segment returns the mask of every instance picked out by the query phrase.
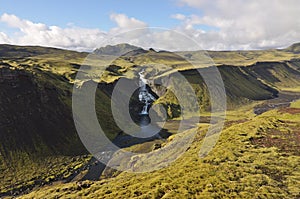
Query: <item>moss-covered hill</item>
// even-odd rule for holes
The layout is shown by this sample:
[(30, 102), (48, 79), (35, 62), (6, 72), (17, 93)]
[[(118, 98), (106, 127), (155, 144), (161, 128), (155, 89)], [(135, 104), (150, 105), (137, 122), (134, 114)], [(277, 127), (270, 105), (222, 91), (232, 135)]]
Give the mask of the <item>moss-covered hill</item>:
[(198, 154), (201, 146), (203, 135), (207, 126), (199, 124), (199, 127), (194, 129), (197, 133), (196, 138), (191, 146), (184, 155), (169, 166), (163, 169), (149, 173), (142, 173), (138, 174), (128, 173), (123, 173), (114, 178), (101, 180), (97, 182), (86, 181), (65, 184), (42, 188), (35, 191), (28, 195), (23, 196), (20, 198), (252, 198), (300, 198), (300, 192), (299, 184), (300, 176), (300, 170), (299, 166), (300, 161), (299, 150), (300, 145), (299, 134), (300, 108), (297, 104), (291, 108), (284, 108), (267, 112), (259, 116), (253, 116), (248, 109), (244, 109), (228, 112), (227, 123), (216, 146), (210, 154), (204, 158), (199, 158)]
[[(0, 45), (0, 193), (11, 194), (24, 193), (34, 187), (51, 183), (55, 181), (65, 181), (79, 169), (84, 167), (89, 158), (78, 136), (73, 123), (71, 105), (72, 90), (75, 76), (84, 60), (88, 54), (52, 48)], [(296, 45), (292, 48), (283, 50), (232, 52), (209, 52), (221, 74), (226, 88), (228, 107), (233, 110), (256, 101), (275, 98), (280, 91), (298, 91), (300, 87), (300, 56), (295, 51)], [(161, 64), (147, 69), (146, 74), (154, 76), (154, 80), (167, 76), (171, 76), (177, 71), (184, 75), (194, 88), (202, 109), (209, 110), (209, 96), (206, 85), (195, 69), (187, 61), (192, 61), (200, 52), (178, 52), (178, 53), (147, 51), (142, 50), (137, 53), (127, 53), (126, 56), (116, 57), (109, 55), (98, 55), (97, 66), (85, 65), (85, 68), (91, 68), (91, 74), (96, 74), (100, 71), (106, 69), (97, 90), (96, 97), (96, 109), (101, 125), (108, 131), (108, 136), (112, 139), (120, 132), (113, 120), (110, 108), (110, 95), (119, 78), (135, 79), (140, 66), (145, 62)], [(205, 188), (197, 190), (181, 187), (202, 180), (193, 178), (190, 174), (185, 174), (185, 166), (192, 175), (194, 166), (204, 165), (203, 170), (204, 180), (208, 170), (216, 167), (208, 160), (195, 160), (197, 147), (201, 140), (201, 135), (184, 158), (185, 164), (176, 163), (164, 171), (155, 172), (152, 183), (152, 174), (146, 174), (142, 176), (128, 175), (134, 180), (122, 185), (126, 196), (154, 194), (158, 196), (167, 194), (173, 189), (186, 194), (196, 194), (202, 192)], [(165, 90), (167, 92), (158, 92), (159, 100), (169, 111), (169, 118), (179, 117), (178, 109), (179, 105), (172, 93)], [(260, 118), (254, 118), (246, 124), (250, 129), (245, 132), (252, 136), (252, 122), (256, 124), (265, 120)], [(183, 171), (175, 175), (175, 178), (162, 176), (162, 172), (173, 173), (175, 168), (179, 168)], [(253, 143), (249, 146), (243, 142), (243, 137), (237, 137), (233, 145), (252, 147)], [(104, 185), (98, 194), (111, 193), (113, 197), (118, 194), (114, 189), (107, 191)], [(221, 142), (225, 145), (227, 140), (234, 135), (227, 129)], [(134, 190), (141, 178), (145, 180), (145, 186), (139, 191)], [(69, 184), (64, 189), (80, 196), (81, 192), (73, 190), (74, 186)], [(291, 194), (292, 192), (286, 183), (282, 182), (286, 189), (281, 194)], [(258, 173), (252, 181), (266, 178)], [(150, 87), (155, 92), (161, 89), (154, 84)], [(244, 181), (237, 181), (233, 186), (241, 187)], [(210, 183), (206, 183), (207, 191), (213, 189)], [(119, 178), (121, 183), (127, 174), (122, 174)], [(67, 194), (58, 188), (57, 194)], [(232, 127), (238, 131), (242, 128), (237, 125)], [(216, 154), (223, 150), (221, 145)], [(246, 121), (248, 115), (241, 115)], [(247, 170), (240, 173), (246, 172), (243, 177), (247, 177)], [(87, 188), (89, 193), (95, 192)], [(104, 182), (111, 186), (108, 180)], [(159, 70), (163, 64), (165, 68)], [(174, 183), (175, 189), (170, 185)], [(224, 169), (229, 169), (225, 164)], [(243, 153), (236, 157), (242, 157)], [(277, 184), (273, 180), (269, 182)], [(273, 189), (273, 185), (267, 188)], [(178, 55), (182, 54), (184, 59)], [(95, 187), (99, 188), (96, 182)], [(182, 174), (184, 178), (179, 178)], [(219, 181), (219, 186), (223, 186)], [(114, 59), (113, 63), (109, 62)], [(41, 190), (38, 194), (42, 194)]]
[[(73, 87), (72, 78), (76, 73), (81, 63), (87, 54), (50, 48), (38, 47), (24, 47), (5, 45), (0, 45), (0, 172), (0, 195), (15, 194), (52, 181), (65, 180), (79, 168), (85, 165), (88, 158), (87, 153), (78, 136), (73, 122), (71, 106), (71, 96)], [(111, 138), (119, 132), (115, 125), (112, 125), (113, 119), (109, 110), (110, 102), (108, 94), (103, 90), (99, 89), (96, 96), (96, 100), (104, 103), (97, 104), (97, 113), (105, 118), (105, 122), (102, 121), (105, 128), (110, 130)]]

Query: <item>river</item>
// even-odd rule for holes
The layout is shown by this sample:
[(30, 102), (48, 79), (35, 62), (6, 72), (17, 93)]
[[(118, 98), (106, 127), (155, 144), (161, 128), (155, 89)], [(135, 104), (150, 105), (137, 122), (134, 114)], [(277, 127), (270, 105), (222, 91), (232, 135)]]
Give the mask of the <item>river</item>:
[[(151, 121), (149, 114), (149, 109), (152, 103), (156, 100), (154, 96), (150, 93), (147, 87), (148, 81), (145, 77), (145, 71), (143, 70), (137, 74), (139, 74), (139, 91), (138, 100), (143, 104), (143, 108), (139, 111), (139, 125), (141, 128), (140, 134), (148, 135), (147, 134), (151, 135), (151, 131), (158, 130), (151, 126), (147, 126)], [(111, 147), (108, 147), (98, 154), (97, 158), (93, 157), (88, 164), (89, 165), (87, 174), (81, 180), (98, 180), (102, 174), (106, 166), (103, 162), (109, 162), (113, 155), (117, 151), (114, 151), (115, 149)], [(138, 138), (127, 135), (120, 132), (116, 138), (111, 142), (120, 148), (124, 148), (132, 146), (138, 144), (155, 140), (162, 138), (157, 134), (150, 136), (143, 136), (143, 138)]]

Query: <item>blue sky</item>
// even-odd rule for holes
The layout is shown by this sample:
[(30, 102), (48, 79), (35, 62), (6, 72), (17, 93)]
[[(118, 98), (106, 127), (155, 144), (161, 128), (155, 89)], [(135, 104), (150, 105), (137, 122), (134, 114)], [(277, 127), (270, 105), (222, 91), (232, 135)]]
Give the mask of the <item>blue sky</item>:
[[(142, 46), (151, 46), (155, 44), (162, 44), (161, 48), (174, 50), (174, 43), (178, 43), (176, 50), (189, 50), (189, 45), (182, 41), (178, 41), (172, 32), (177, 31), (196, 41), (202, 49), (215, 50), (234, 50), (280, 48), (300, 41), (300, 0), (272, 0), (272, 5), (269, 0), (154, 0), (150, 1), (138, 0), (90, 0), (86, 1), (72, 0), (0, 0), (0, 44), (4, 43), (20, 45), (34, 45), (49, 46), (84, 51), (88, 51), (98, 47), (99, 43), (112, 35), (139, 28), (160, 27), (170, 29), (156, 34), (151, 34), (146, 31), (139, 33), (136, 38), (128, 37), (119, 38), (118, 42), (127, 42)], [(146, 32), (150, 34), (143, 38)]]
[(21, 18), (36, 22), (44, 23), (48, 25), (54, 25), (62, 27), (66, 27), (70, 24), (81, 27), (88, 28), (98, 28), (106, 31), (115, 26), (114, 22), (110, 20), (110, 14), (115, 13), (122, 13), (127, 15), (130, 17), (134, 17), (145, 22), (151, 26), (155, 26), (171, 28), (178, 24), (178, 20), (172, 18), (171, 15), (178, 13), (187, 14), (196, 13), (200, 13), (200, 10), (185, 6), (181, 6), (173, 0), (153, 0), (149, 1), (137, 0), (115, 0), (111, 1), (95, 0), (84, 1), (80, 0), (53, 0), (49, 1), (37, 0), (25, 0), (27, 1), (19, 0), (0, 0), (0, 14), (6, 13), (15, 15)]

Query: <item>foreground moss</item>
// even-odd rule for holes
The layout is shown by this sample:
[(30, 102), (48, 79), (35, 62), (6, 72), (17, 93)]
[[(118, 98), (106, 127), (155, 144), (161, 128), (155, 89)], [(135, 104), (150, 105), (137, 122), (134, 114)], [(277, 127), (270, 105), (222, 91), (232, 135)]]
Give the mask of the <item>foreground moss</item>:
[[(201, 158), (198, 156), (205, 128), (200, 126), (195, 140), (188, 151), (180, 158), (168, 167), (154, 172), (138, 174), (124, 172), (112, 179), (106, 179), (96, 182), (84, 182), (88, 184), (84, 189), (80, 183), (72, 183), (42, 188), (20, 198), (136, 198), (300, 198), (300, 188), (298, 185), (300, 178), (300, 156), (294, 153), (297, 148), (293, 148), (292, 145), (287, 145), (289, 151), (272, 144), (272, 139), (291, 139), (286, 135), (287, 131), (297, 133), (295, 126), (299, 125), (300, 118), (300, 114), (293, 114), (287, 113), (281, 114), (277, 111), (273, 110), (247, 120), (239, 121), (227, 126), (223, 132), (217, 144), (208, 156)], [(274, 130), (282, 132), (281, 138), (271, 137), (265, 140)]]
[(0, 195), (16, 195), (26, 193), (37, 187), (48, 185), (54, 182), (63, 182), (71, 180), (74, 173), (82, 168), (87, 164), (90, 159), (90, 156), (79, 156), (75, 157), (61, 156), (51, 156), (42, 158), (40, 157), (33, 158), (32, 155), (23, 152), (19, 152), (14, 154), (13, 158), (8, 161), (0, 157), (1, 167), (1, 171), (0, 176), (1, 180), (0, 189)]

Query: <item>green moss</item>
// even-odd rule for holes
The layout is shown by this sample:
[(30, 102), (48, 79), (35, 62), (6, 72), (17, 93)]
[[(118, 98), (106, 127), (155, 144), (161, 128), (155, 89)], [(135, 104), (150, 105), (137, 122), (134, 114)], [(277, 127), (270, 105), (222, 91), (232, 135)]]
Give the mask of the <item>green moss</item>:
[(300, 100), (299, 100), (292, 102), (290, 106), (292, 108), (300, 108)]
[[(56, 198), (60, 197), (79, 198), (130, 198), (134, 197), (145, 198), (193, 198), (299, 198), (299, 162), (298, 143), (293, 141), (298, 132), (300, 115), (286, 112), (270, 111), (258, 116), (254, 115), (250, 106), (253, 101), (267, 99), (275, 97), (278, 90), (297, 90), (300, 85), (298, 79), (300, 64), (298, 60), (300, 55), (289, 51), (270, 50), (265, 51), (209, 52), (217, 64), (225, 84), (228, 98), (228, 107), (234, 108), (248, 104), (242, 109), (229, 111), (226, 126), (215, 148), (205, 158), (199, 158), (199, 152), (208, 124), (199, 124), (192, 131), (197, 133), (195, 140), (185, 154), (168, 167), (149, 173), (134, 174), (130, 173), (122, 173), (111, 179), (107, 179), (96, 182), (85, 188), (80, 187), (77, 182), (43, 187), (22, 198)], [(45, 143), (41, 137), (43, 131), (29, 131), (34, 135), (31, 144), (16, 143), (10, 136), (0, 140), (5, 143), (0, 146), (0, 191), (4, 192), (33, 185), (36, 181), (49, 182), (67, 178), (88, 161), (89, 157), (81, 157), (65, 156), (60, 151), (79, 154), (73, 150), (81, 148), (78, 137), (68, 129), (60, 133), (54, 134), (61, 131), (53, 130), (48, 138), (63, 136), (63, 144), (53, 147), (57, 142)], [(49, 48), (33, 47), (20, 47), (5, 45), (0, 48), (2, 65), (7, 65), (14, 71), (23, 70), (30, 76), (34, 85), (30, 91), (33, 100), (50, 93), (54, 94), (50, 101), (55, 104), (47, 104), (45, 110), (56, 118), (63, 110), (67, 112), (64, 116), (71, 114), (71, 92), (75, 75), (87, 53), (80, 53)], [(202, 79), (191, 64), (178, 55), (166, 52), (161, 53), (149, 52), (135, 56), (130, 61), (124, 57), (117, 59), (109, 68), (102, 80), (108, 84), (113, 83), (121, 77), (134, 78), (137, 72), (136, 65), (142, 65), (145, 61), (162, 64), (158, 66), (154, 64), (146, 72), (158, 78), (170, 76), (179, 69), (193, 87), (202, 110), (209, 110), (210, 104), (208, 91)], [(113, 139), (119, 131), (111, 117), (109, 91), (99, 89), (96, 94), (96, 109), (98, 116), (105, 116), (101, 123), (108, 133), (108, 138)], [(177, 99), (170, 89), (155, 102), (163, 104), (168, 112), (169, 118), (180, 117), (180, 106)], [(91, 71), (91, 75), (97, 77), (98, 72), (102, 71), (110, 57), (102, 56), (97, 63), (89, 62), (86, 67)], [(152, 149), (153, 143), (146, 143), (128, 149), (147, 152)], [(10, 95), (11, 89), (1, 89), (1, 100)], [(171, 136), (166, 143), (159, 143), (163, 146), (185, 134)], [(198, 51), (188, 55), (189, 60), (202, 55)], [(14, 129), (10, 128), (5, 131), (8, 135), (14, 135)], [(35, 101), (35, 106), (38, 111), (41, 105)], [(298, 108), (298, 102), (294, 102), (291, 107)], [(128, 164), (128, 160), (124, 159), (120, 164)], [(51, 120), (47, 119), (47, 124), (51, 124)], [(6, 150), (9, 145), (13, 150)], [(180, 82), (175, 88), (181, 87)], [(23, 131), (17, 131), (19, 136)], [(70, 131), (72, 136), (66, 136)], [(19, 103), (13, 103), (15, 107)], [(28, 134), (23, 138), (29, 138)]]
[[(168, 167), (149, 173), (134, 174), (132, 173), (122, 173), (112, 179), (104, 180), (94, 183), (90, 188), (83, 190), (79, 193), (91, 197), (117, 198), (120, 197), (159, 198), (163, 197), (176, 198), (186, 198), (190, 197), (205, 198), (286, 198), (297, 198), (300, 190), (297, 184), (300, 172), (298, 165), (300, 162), (300, 156), (293, 155), (292, 152), (284, 152), (273, 146), (264, 146), (255, 141), (265, 140), (264, 139), (272, 129), (276, 130), (281, 129), (292, 128), (288, 114), (281, 116), (275, 110), (241, 123), (234, 123), (226, 128), (223, 132), (217, 144), (207, 157), (201, 158), (197, 157), (202, 143), (201, 134), (205, 131), (206, 127), (200, 125), (195, 141), (186, 153)], [(49, 194), (59, 186), (61, 191), (64, 187), (73, 187), (72, 183), (40, 190), (23, 197), (28, 198), (34, 195), (43, 197)], [(71, 191), (74, 196), (78, 196), (79, 192)], [(70, 193), (66, 191), (62, 191), (63, 196)], [(298, 120), (300, 119), (300, 115), (294, 115)]]

